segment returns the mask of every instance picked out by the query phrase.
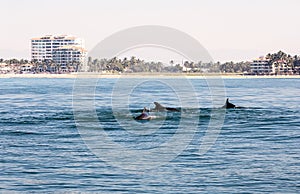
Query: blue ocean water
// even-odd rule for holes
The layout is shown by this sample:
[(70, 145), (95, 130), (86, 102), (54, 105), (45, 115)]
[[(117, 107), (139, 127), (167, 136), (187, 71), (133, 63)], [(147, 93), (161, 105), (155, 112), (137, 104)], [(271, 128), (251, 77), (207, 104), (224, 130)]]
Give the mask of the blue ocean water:
[[(78, 107), (74, 92), (75, 79), (13, 79), (0, 79), (0, 156), (0, 193), (13, 192), (27, 193), (36, 192), (80, 192), (117, 193), (238, 193), (300, 193), (300, 79), (224, 79), (225, 97), (229, 97), (231, 102), (243, 108), (227, 110), (221, 109), (213, 104), (213, 91), (204, 79), (188, 79), (194, 89), (186, 88), (181, 78), (143, 78), (101, 79), (97, 80), (93, 93), (82, 95)], [(180, 108), (181, 112), (156, 113), (150, 112), (154, 119), (146, 122), (138, 122), (133, 119), (144, 107), (153, 108), (154, 100), (166, 106)], [(210, 143), (205, 139), (212, 118), (220, 122), (221, 127), (207, 152), (200, 154), (201, 145)], [(131, 91), (123, 89), (133, 83)], [(177, 88), (165, 83), (173, 83)], [(88, 108), (93, 104), (94, 110)], [(104, 137), (110, 141), (104, 141)], [(85, 83), (89, 83), (88, 78)]]

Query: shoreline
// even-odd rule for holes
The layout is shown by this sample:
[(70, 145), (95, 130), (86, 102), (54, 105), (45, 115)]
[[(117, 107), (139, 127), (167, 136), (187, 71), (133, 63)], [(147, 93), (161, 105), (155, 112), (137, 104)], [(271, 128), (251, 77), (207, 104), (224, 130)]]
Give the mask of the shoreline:
[(107, 74), (85, 73), (76, 74), (78, 73), (72, 73), (70, 74), (0, 74), (0, 79), (7, 78), (60, 78), (65, 79), (88, 78), (136, 78), (153, 77), (165, 78), (163, 77), (170, 78), (180, 78), (184, 77), (189, 78), (195, 78), (200, 79), (211, 78), (216, 77), (224, 79), (260, 79), (264, 78), (269, 79), (300, 79), (300, 75), (275, 75), (277, 76), (271, 75), (249, 75), (227, 74), (196, 74), (198, 73), (192, 74), (170, 73), (143, 73), (121, 74)]

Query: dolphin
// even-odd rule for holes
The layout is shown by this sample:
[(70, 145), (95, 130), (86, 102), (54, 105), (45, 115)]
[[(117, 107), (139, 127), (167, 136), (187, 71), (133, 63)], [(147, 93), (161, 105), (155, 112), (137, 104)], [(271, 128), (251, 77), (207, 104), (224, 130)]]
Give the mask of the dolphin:
[(150, 111), (161, 112), (165, 111), (176, 112), (180, 112), (180, 110), (176, 108), (166, 107), (163, 106), (157, 102), (154, 102), (155, 106), (155, 108)]
[(228, 97), (224, 106), (222, 108), (228, 109), (232, 108), (236, 108), (236, 105), (233, 104), (229, 102), (229, 98)]
[(149, 112), (146, 107), (144, 107), (143, 112), (138, 116), (133, 119), (138, 120), (150, 120), (153, 118), (149, 115), (148, 111)]

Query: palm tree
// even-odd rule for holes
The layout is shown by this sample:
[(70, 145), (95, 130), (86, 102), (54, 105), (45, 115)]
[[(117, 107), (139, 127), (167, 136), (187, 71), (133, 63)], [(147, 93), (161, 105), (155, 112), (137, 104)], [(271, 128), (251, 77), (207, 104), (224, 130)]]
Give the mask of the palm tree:
[(174, 61), (172, 59), (170, 62), (171, 67), (172, 66), (174, 65)]
[(270, 53), (269, 52), (266, 56), (266, 59), (271, 59), (272, 58), (272, 54)]
[(78, 61), (73, 61), (74, 72), (78, 72), (80, 67), (80, 62)]
[(136, 59), (133, 55), (130, 60), (130, 65), (132, 66), (136, 65)]
[(59, 72), (60, 74), (61, 69), (59, 64), (55, 63), (54, 62), (57, 75)]
[(56, 64), (52, 62), (51, 61), (50, 68), (50, 72), (52, 73), (56, 73)]
[(72, 66), (71, 62), (67, 62), (66, 67), (66, 73), (70, 73), (71, 72), (71, 68)]

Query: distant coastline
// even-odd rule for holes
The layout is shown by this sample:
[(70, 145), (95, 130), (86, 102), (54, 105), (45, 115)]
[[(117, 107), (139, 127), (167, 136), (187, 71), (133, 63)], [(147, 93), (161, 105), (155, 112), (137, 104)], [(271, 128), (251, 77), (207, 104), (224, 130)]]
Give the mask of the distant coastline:
[(128, 78), (161, 77), (167, 77), (182, 78), (180, 77), (197, 78), (201, 79), (208, 77), (219, 77), (223, 79), (257, 79), (266, 78), (266, 79), (270, 78), (281, 79), (287, 79), (291, 78), (295, 79), (300, 79), (300, 75), (252, 75), (230, 74), (221, 74), (213, 73), (209, 74), (193, 73), (137, 73), (111, 74), (89, 73), (70, 73), (66, 74), (0, 74), (0, 79), (3, 78), (62, 78), (66, 79), (87, 78)]
[[(166, 75), (172, 75), (176, 76), (181, 75), (190, 76), (201, 75), (209, 75), (221, 73), (226, 76), (229, 75), (258, 76), (281, 76), (285, 77), (294, 76), (298, 77), (300, 74), (300, 56), (296, 55), (292, 56), (281, 51), (276, 52), (278, 53), (268, 54), (252, 61), (240, 62), (235, 63), (231, 61), (223, 63), (217, 62), (205, 62), (200, 61), (196, 62), (190, 61), (183, 61), (180, 63), (176, 63), (171, 59), (168, 65), (161, 62), (148, 62), (135, 57), (127, 58), (120, 59), (116, 57), (109, 59), (101, 58), (103, 59), (88, 57), (86, 65), (85, 63), (76, 61), (61, 64), (49, 59), (41, 61), (34, 60), (30, 61), (21, 59), (22, 60), (12, 59), (8, 60), (0, 59), (0, 74), (42, 74), (41, 77), (57, 77), (57, 74), (73, 74), (79, 72), (91, 72), (100, 74), (119, 75), (145, 75), (149, 74)], [(25, 77), (31, 77), (31, 75), (25, 75)], [(49, 76), (44, 74), (50, 74)]]

